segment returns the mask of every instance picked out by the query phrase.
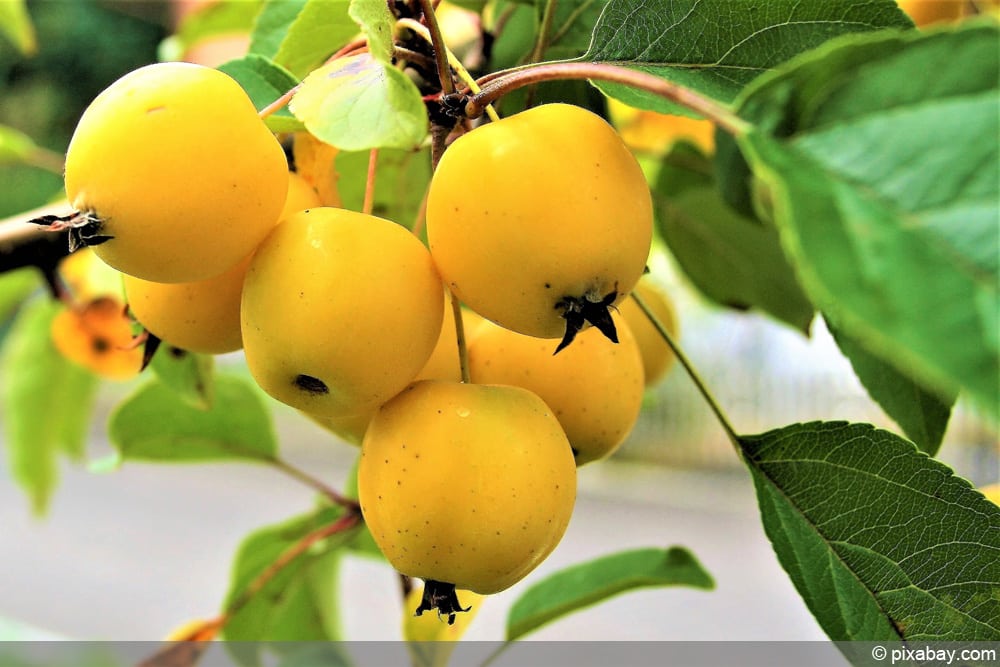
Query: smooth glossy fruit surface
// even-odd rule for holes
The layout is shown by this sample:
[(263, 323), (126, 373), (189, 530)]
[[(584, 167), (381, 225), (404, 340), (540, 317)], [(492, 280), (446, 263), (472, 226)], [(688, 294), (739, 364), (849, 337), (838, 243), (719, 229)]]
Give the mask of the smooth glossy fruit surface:
[[(660, 381), (676, 360), (673, 352), (652, 323), (639, 307), (633, 298), (629, 298), (620, 305), (620, 311), (636, 339), (642, 359), (646, 387), (652, 386)], [(642, 278), (634, 290), (675, 340), (678, 336), (679, 325), (676, 311), (670, 298), (648, 278)]]
[(288, 189), (284, 205), (279, 216), (279, 221), (305, 209), (318, 207), (322, 205), (319, 195), (310, 183), (298, 173), (289, 172)]
[(364, 438), (358, 472), (359, 498), (367, 524), (376, 543), (396, 570), (411, 576), (447, 583), (483, 594), (499, 592), (519, 581), (555, 548), (568, 524), (575, 500), (576, 470), (570, 447), (555, 417), (541, 399), (522, 388), (421, 380), (411, 386), (377, 411)]
[(244, 349), (248, 366), (257, 383), (277, 400), (320, 417), (343, 417), (369, 411), (406, 387), (426, 363), (438, 339), (442, 320), (443, 288), (427, 249), (406, 229), (386, 220), (346, 210), (320, 207), (299, 212), (281, 222), (254, 253), (244, 284), (241, 314)]
[[(428, 379), (461, 381), (461, 373), (454, 317), (450, 299), (446, 294), (443, 311), (443, 321), (438, 340), (430, 357), (413, 381)], [(348, 443), (360, 445), (364, 437), (368, 424), (378, 408), (374, 406), (370, 411), (360, 414), (328, 416), (320, 416), (304, 413), (311, 419)], [(467, 340), (471, 340), (484, 320), (472, 311), (463, 308), (463, 324)]]
[(652, 208), (647, 183), (634, 157), (608, 123), (588, 110), (565, 104), (549, 103), (475, 129), (455, 141), (445, 152), (432, 180), (427, 202), (427, 229), (430, 248), (446, 285), (477, 313), (521, 334), (557, 339), (566, 333), (567, 323), (583, 306), (605, 312), (630, 291), (644, 270), (652, 236)]
[[(217, 276), (201, 281), (185, 283), (157, 283), (126, 275), (124, 281), (128, 304), (134, 316), (148, 331), (176, 347), (199, 353), (218, 354), (237, 350), (242, 347), (240, 308), (243, 283), (251, 257), (247, 256), (232, 268)], [(289, 186), (282, 218), (320, 203), (314, 190), (297, 174), (289, 173)]]
[(284, 204), (288, 180), (286, 159), (279, 143), (258, 116), (253, 103), (236, 81), (216, 69), (185, 63), (161, 63), (137, 69), (115, 82), (93, 101), (82, 116), (68, 148), (64, 183), (72, 207), (96, 221), (74, 230), (105, 262), (125, 273), (156, 282), (191, 282), (221, 274), (246, 257), (274, 225)]
[(639, 415), (644, 390), (642, 361), (636, 340), (621, 317), (615, 314), (620, 343), (613, 343), (593, 328), (580, 332), (573, 344), (554, 356), (550, 341), (522, 335), (492, 324), (485, 324), (469, 347), (470, 374), (474, 383), (511, 385), (526, 388), (541, 397), (550, 407), (562, 426), (572, 447), (578, 465), (606, 457), (618, 448), (631, 431)]
[(218, 354), (234, 351), (242, 347), (240, 324), (240, 305), (243, 280), (250, 261), (249, 256), (222, 274), (202, 281), (182, 283), (157, 283), (125, 275), (124, 281), (128, 306), (133, 315), (146, 330), (175, 347), (197, 353)]

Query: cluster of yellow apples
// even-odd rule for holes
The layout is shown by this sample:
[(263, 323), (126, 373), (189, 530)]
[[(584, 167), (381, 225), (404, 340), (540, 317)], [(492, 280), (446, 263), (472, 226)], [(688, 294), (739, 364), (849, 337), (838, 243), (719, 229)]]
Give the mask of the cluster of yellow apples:
[[(652, 237), (652, 206), (646, 179), (629, 149), (607, 121), (574, 105), (547, 104), (474, 129), (453, 141), (438, 164), (427, 195), (427, 245), (403, 226), (370, 215), (321, 204), (313, 186), (289, 170), (283, 150), (237, 82), (217, 70), (192, 64), (166, 63), (138, 69), (107, 88), (86, 110), (68, 147), (65, 190), (76, 213), (60, 220), (75, 239), (122, 273), (129, 309), (144, 328), (175, 347), (211, 354), (243, 349), (250, 374), (266, 392), (361, 446), (358, 480), (360, 506), (375, 541), (397, 571), (426, 580), (422, 607), (452, 615), (460, 609), (454, 587), (487, 594), (506, 589), (530, 571), (561, 541), (575, 503), (577, 466), (607, 457), (621, 445), (638, 418), (644, 389), (664, 373), (673, 358), (659, 334), (629, 296), (638, 291), (668, 329), (676, 332), (676, 318), (668, 299), (643, 277)], [(460, 363), (459, 331), (468, 335), (466, 381)], [(451, 294), (466, 307), (451, 307)]]

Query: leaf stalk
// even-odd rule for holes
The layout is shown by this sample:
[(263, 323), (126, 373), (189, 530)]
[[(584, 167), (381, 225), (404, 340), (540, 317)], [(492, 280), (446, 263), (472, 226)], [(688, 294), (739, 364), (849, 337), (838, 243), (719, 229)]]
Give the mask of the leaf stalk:
[(336, 505), (343, 507), (350, 512), (361, 510), (358, 503), (352, 499), (346, 497), (306, 472), (282, 459), (275, 457), (266, 460), (271, 465), (293, 478), (312, 488)]
[(455, 86), (447, 56), (447, 50), (435, 12), (432, 0), (419, 0), (419, 2), (425, 23), (430, 34), (442, 93), (448, 95), (455, 92)]
[(636, 303), (661, 337), (671, 349), (707, 403), (722, 427), (729, 439), (736, 448), (741, 451), (739, 437), (726, 414), (693, 365), (686, 355), (663, 324), (639, 295), (633, 291), (631, 297)]

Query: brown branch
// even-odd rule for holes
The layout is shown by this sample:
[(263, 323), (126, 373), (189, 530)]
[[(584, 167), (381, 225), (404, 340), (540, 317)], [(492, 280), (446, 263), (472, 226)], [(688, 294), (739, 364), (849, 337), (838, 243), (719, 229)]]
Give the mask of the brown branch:
[(674, 102), (711, 120), (724, 130), (734, 135), (744, 134), (752, 127), (737, 116), (726, 106), (685, 87), (647, 73), (619, 66), (602, 63), (574, 62), (558, 62), (541, 64), (512, 71), (498, 78), (494, 78), (483, 84), (481, 92), (470, 97), (465, 108), (467, 117), (476, 118), (482, 114), (486, 106), (506, 94), (519, 88), (547, 81), (581, 79), (623, 84), (652, 93)]
[(287, 549), (255, 578), (227, 608), (222, 618), (222, 626), (244, 607), (276, 576), (300, 556), (306, 552), (315, 544), (327, 538), (355, 527), (361, 522), (360, 512), (349, 511), (332, 523), (321, 527), (309, 533)]
[(60, 261), (70, 253), (69, 230), (51, 231), (45, 227), (31, 223), (30, 220), (47, 215), (65, 214), (70, 207), (66, 202), (48, 205), (4, 219), (0, 223), (0, 273), (11, 271), (27, 267), (35, 267), (41, 272), (54, 296), (60, 296), (62, 291), (55, 274), (56, 268)]

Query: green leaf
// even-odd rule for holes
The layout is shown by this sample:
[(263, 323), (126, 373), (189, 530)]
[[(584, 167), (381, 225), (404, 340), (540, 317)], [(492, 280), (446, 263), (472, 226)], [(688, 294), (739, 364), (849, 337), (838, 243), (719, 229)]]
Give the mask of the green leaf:
[(764, 526), (780, 561), (822, 628), (833, 641), (1000, 641), (1000, 510), (967, 482), (899, 436), (865, 424), (815, 423), (789, 426), (760, 435), (740, 437), (740, 446), (753, 476)]
[[(241, 58), (230, 61), (217, 68), (232, 77), (244, 88), (258, 110), (263, 109), (297, 85), (297, 80), (286, 70), (265, 57), (255, 54), (250, 54)], [(295, 132), (303, 129), (302, 123), (295, 118), (286, 107), (266, 117), (266, 124), (273, 132)]]
[[(525, 64), (532, 59), (545, 3), (528, 4), (498, 3), (494, 8), (495, 15), (504, 14), (504, 26), (491, 46), (488, 71), (496, 71)], [(512, 115), (532, 106), (555, 102), (574, 104), (606, 117), (606, 97), (587, 81), (571, 80), (557, 80), (515, 90), (503, 96), (494, 106), (503, 115)], [(555, 17), (545, 54), (548, 59), (576, 57), (586, 51), (594, 23), (604, 6), (605, 0), (594, 2), (571, 0), (562, 0), (555, 3)]]
[(849, 359), (856, 374), (870, 395), (901, 428), (906, 435), (921, 450), (931, 456), (936, 454), (941, 444), (956, 397), (952, 395), (949, 400), (943, 400), (920, 385), (836, 330), (831, 328), (834, 338), (842, 353)]
[(23, 268), (0, 274), (0, 330), (2, 330), (3, 324), (7, 317), (18, 308), (23, 301), (35, 290), (42, 285), (41, 275), (34, 267), (23, 267)]
[(185, 17), (176, 34), (187, 46), (210, 36), (235, 32), (240, 33), (247, 31), (252, 27), (264, 3), (260, 0), (224, 0), (220, 2), (208, 3)]
[(303, 77), (335, 51), (359, 34), (359, 27), (349, 15), (350, 0), (270, 0), (262, 10), (252, 34), (250, 51), (270, 58), (287, 69), (297, 78)]
[[(554, 60), (571, 59), (583, 55), (591, 45), (593, 31), (607, 4), (607, 0), (555, 0), (552, 26), (547, 36), (544, 58)], [(549, 2), (541, 1), (536, 3), (536, 12), (540, 25)]]
[(28, 495), (34, 512), (39, 515), (44, 514), (58, 482), (58, 454), (61, 450), (79, 459), (83, 452), (97, 385), (95, 376), (64, 358), (54, 347), (51, 340), (51, 327), (53, 319), (63, 305), (45, 298), (31, 301), (20, 312), (6, 340), (0, 356), (0, 397), (2, 401), (3, 427), (9, 465), (15, 479)]
[[(720, 101), (731, 101), (746, 84), (765, 71), (838, 35), (876, 30), (887, 27), (910, 28), (912, 23), (892, 0), (740, 0), (674, 0), (669, 2), (645, 0), (610, 0), (594, 29), (592, 42), (583, 60), (622, 65), (673, 81)], [(602, 91), (632, 106), (668, 113), (690, 113), (654, 95), (619, 85), (596, 83)]]
[(0, 125), (0, 165), (28, 163), (37, 149), (37, 145), (29, 136), (14, 128), (4, 125)]
[(162, 342), (149, 365), (161, 383), (176, 392), (179, 399), (193, 407), (206, 411), (212, 406), (214, 391), (214, 378), (213, 374), (214, 360), (211, 355), (196, 354), (172, 346)]
[[(244, 539), (237, 552), (231, 570), (231, 581), (224, 608), (228, 608), (241, 598), (246, 601), (231, 617), (223, 630), (229, 651), (244, 665), (255, 667), (261, 665), (261, 649), (269, 642), (337, 641), (341, 634), (338, 613), (337, 579), (340, 549), (353, 532), (346, 531), (319, 541), (290, 561), (255, 593), (248, 588), (280, 558), (311, 533), (336, 521), (342, 515), (339, 508), (326, 507), (313, 512), (256, 531)], [(292, 644), (272, 644), (270, 648), (287, 653), (302, 649)]]
[(391, 64), (394, 50), (394, 39), (395, 18), (389, 10), (389, 5), (383, 0), (351, 0), (349, 8), (349, 15), (361, 28), (368, 41), (369, 52), (378, 60), (387, 65)]
[(653, 189), (657, 228), (679, 264), (697, 288), (710, 299), (722, 305), (740, 309), (757, 308), (807, 334), (815, 310), (801, 290), (791, 266), (782, 251), (776, 229), (738, 215), (722, 201), (713, 176), (711, 161), (690, 144), (680, 141), (665, 158)]
[(689, 551), (678, 546), (667, 549), (647, 548), (621, 552), (569, 567), (553, 574), (530, 587), (515, 601), (508, 614), (506, 636), (508, 641), (514, 640), (560, 617), (633, 589), (658, 586), (686, 586), (708, 590), (714, 588), (714, 581)]
[[(372, 214), (412, 228), (431, 178), (431, 166), (429, 150), (409, 151), (394, 149), (379, 150), (375, 179), (375, 187)], [(369, 151), (341, 151), (336, 158), (336, 168), (338, 175), (337, 187), (344, 209), (361, 210), (366, 186)]]
[(160, 382), (148, 382), (115, 409), (109, 419), (109, 438), (123, 460), (139, 460), (173, 462), (246, 459), (261, 461), (273, 461), (276, 453), (276, 439), (270, 413), (255, 387), (245, 378), (220, 375), (215, 377), (214, 400), (209, 411), (194, 407), (170, 387)]
[(278, 52), (292, 25), (308, 0), (265, 0), (256, 17), (252, 28), (249, 52), (273, 59)]
[(513, 67), (523, 64), (533, 49), (538, 28), (538, 16), (535, 6), (519, 3), (514, 0), (496, 0), (494, 11), (505, 16), (502, 30), (497, 34), (489, 50), (489, 62), (487, 70), (496, 71)]
[(4, 0), (0, 5), (0, 34), (9, 39), (22, 55), (29, 56), (34, 54), (38, 51), (37, 37), (34, 27), (27, 9), (26, 0)]
[[(996, 113), (1000, 80), (1000, 30), (993, 24), (970, 23), (958, 29), (928, 33), (902, 33), (831, 44), (752, 86), (739, 107), (743, 116), (790, 135), (781, 141), (753, 131), (739, 141), (756, 174), (770, 189), (781, 240), (807, 294), (833, 325), (871, 353), (890, 362), (897, 370), (946, 399), (961, 387), (996, 420), (1000, 397), (1000, 255), (995, 251), (1000, 244), (1000, 158), (995, 137), (1000, 135), (1000, 116)], [(947, 75), (927, 77), (929, 66), (948, 61)]]
[(413, 149), (422, 141), (428, 132), (426, 112), (420, 92), (409, 78), (397, 69), (376, 60), (367, 54), (338, 59), (315, 70), (304, 81), (302, 87), (292, 100), (291, 110), (318, 139), (344, 150), (366, 150), (374, 148), (390, 148)]
[(263, 4), (260, 0), (225, 0), (220, 2), (204, 4), (197, 10), (187, 14), (175, 33), (162, 42), (159, 49), (161, 56), (174, 56), (170, 58), (160, 58), (164, 60), (179, 59), (193, 45), (207, 38), (222, 35), (248, 32), (253, 25), (255, 19)]

